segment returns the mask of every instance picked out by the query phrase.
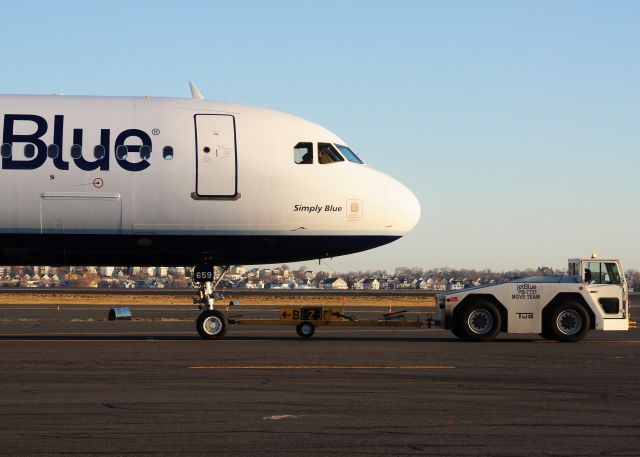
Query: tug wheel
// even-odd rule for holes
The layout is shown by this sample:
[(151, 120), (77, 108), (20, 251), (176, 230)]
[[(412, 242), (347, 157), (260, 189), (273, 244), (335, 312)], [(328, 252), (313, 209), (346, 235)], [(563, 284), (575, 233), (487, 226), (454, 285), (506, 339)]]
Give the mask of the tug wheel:
[(452, 334), (458, 338), (463, 339), (464, 337), (464, 336), (459, 326), (459, 325), (455, 324), (451, 329)]
[(222, 312), (215, 310), (204, 310), (199, 316), (196, 322), (196, 327), (199, 334), (203, 339), (218, 339), (222, 337), (226, 334), (228, 323), (226, 318)]
[(501, 325), (501, 314), (495, 305), (488, 301), (480, 300), (471, 303), (464, 308), (460, 315), (459, 323), (454, 334), (464, 340), (483, 341), (490, 341), (494, 339), (500, 331)]
[(588, 332), (590, 327), (590, 316), (582, 305), (576, 302), (568, 301), (553, 308), (551, 312), (546, 315), (543, 334), (552, 339), (563, 342), (576, 342), (582, 340)]

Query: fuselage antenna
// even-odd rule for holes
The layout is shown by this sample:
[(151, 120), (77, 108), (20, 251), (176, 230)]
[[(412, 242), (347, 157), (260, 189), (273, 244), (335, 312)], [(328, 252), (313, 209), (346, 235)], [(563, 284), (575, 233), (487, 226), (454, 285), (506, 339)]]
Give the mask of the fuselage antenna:
[(189, 81), (189, 85), (193, 100), (194, 99), (203, 100), (204, 98), (202, 94), (196, 85), (193, 81)]

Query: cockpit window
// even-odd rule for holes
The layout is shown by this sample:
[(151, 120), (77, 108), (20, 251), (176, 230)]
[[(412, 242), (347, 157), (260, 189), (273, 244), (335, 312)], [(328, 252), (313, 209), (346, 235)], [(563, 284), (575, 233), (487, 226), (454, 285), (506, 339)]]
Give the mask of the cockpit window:
[(318, 162), (321, 164), (327, 164), (344, 161), (344, 159), (332, 144), (326, 143), (318, 143)]
[(363, 164), (364, 162), (348, 147), (343, 145), (339, 145), (337, 144), (335, 145), (345, 158), (351, 162), (359, 164)]
[(313, 164), (313, 147), (312, 143), (308, 142), (299, 142), (294, 148), (294, 162), (297, 164)]

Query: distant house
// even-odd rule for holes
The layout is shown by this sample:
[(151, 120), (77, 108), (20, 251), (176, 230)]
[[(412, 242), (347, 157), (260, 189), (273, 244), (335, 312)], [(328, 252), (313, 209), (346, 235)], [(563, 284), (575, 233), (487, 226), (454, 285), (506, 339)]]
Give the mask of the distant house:
[(368, 278), (364, 280), (363, 285), (363, 289), (366, 290), (379, 290), (380, 288), (380, 282), (375, 278)]
[(290, 289), (294, 289), (298, 287), (298, 284), (292, 279), (288, 279), (284, 281), (283, 281), (282, 285), (283, 287), (282, 288)]
[(427, 288), (427, 282), (425, 279), (421, 278), (414, 280), (412, 284), (412, 288), (413, 288), (421, 290), (431, 290)]
[(298, 282), (296, 288), (307, 289), (314, 288), (313, 284), (310, 279), (309, 281), (307, 278), (307, 280), (303, 280)]
[(346, 282), (341, 278), (328, 278), (321, 282), (320, 287), (323, 289), (348, 289), (348, 286)]
[(251, 280), (245, 282), (244, 287), (248, 289), (262, 289), (266, 288), (264, 282), (260, 280), (261, 281), (256, 282)]
[(436, 279), (434, 282), (434, 290), (437, 291), (446, 291), (448, 287), (448, 283), (447, 280), (443, 279)]
[(131, 280), (125, 279), (118, 284), (118, 287), (123, 288), (135, 288), (136, 284), (135, 282)]
[(364, 283), (365, 279), (363, 278), (361, 278), (354, 282), (352, 286), (352, 289), (357, 290), (363, 290), (364, 288)]
[(420, 283), (418, 288), (421, 290), (425, 290), (430, 291), (434, 290), (435, 288), (434, 280), (431, 278), (427, 278), (429, 279), (424, 280)]

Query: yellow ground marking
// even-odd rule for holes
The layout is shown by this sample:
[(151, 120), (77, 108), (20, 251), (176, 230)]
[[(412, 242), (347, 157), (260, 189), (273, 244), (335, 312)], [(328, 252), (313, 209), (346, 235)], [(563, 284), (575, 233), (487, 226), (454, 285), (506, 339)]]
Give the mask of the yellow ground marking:
[(217, 366), (189, 366), (188, 369), (207, 370), (319, 370), (409, 370), (447, 369), (455, 369), (455, 366), (441, 365), (399, 365), (395, 366), (385, 365), (219, 365)]
[[(585, 340), (578, 343), (579, 344), (640, 344), (640, 340)], [(540, 344), (545, 344), (547, 343), (552, 344), (557, 343), (562, 344), (556, 341), (544, 340), (536, 340), (533, 342)]]

